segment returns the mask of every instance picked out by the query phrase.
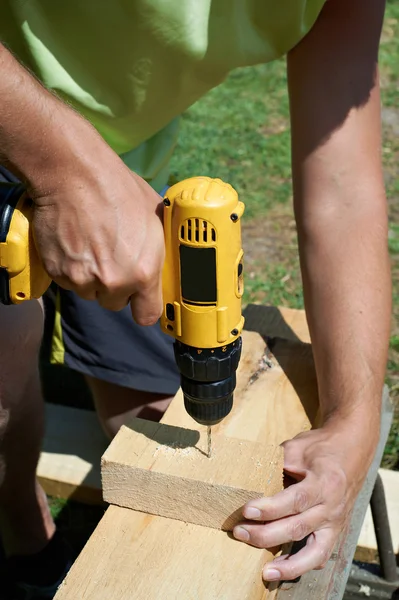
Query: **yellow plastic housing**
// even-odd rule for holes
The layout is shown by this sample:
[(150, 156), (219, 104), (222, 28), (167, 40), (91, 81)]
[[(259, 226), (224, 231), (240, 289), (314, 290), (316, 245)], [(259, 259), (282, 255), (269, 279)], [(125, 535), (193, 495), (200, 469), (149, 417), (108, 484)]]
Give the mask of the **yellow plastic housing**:
[(164, 308), (160, 323), (163, 331), (185, 344), (199, 349), (220, 347), (232, 343), (240, 336), (245, 321), (241, 313), (241, 299), (243, 292), (243, 254), (241, 238), (241, 219), (245, 206), (238, 198), (237, 192), (228, 184), (220, 180), (207, 177), (193, 177), (170, 187), (164, 197), (164, 224), (166, 255), (163, 276), (163, 292)]
[(9, 277), (9, 291), (11, 303), (15, 305), (34, 298), (40, 298), (49, 287), (51, 280), (45, 271), (37, 252), (33, 237), (31, 224), (34, 208), (30, 199), (24, 193), (19, 200), (13, 212), (7, 237), (5, 243), (0, 243), (0, 266), (7, 270)]

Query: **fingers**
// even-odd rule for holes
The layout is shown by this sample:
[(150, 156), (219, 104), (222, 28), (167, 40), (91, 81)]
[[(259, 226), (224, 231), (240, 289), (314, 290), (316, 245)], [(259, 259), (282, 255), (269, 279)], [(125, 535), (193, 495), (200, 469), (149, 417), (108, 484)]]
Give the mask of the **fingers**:
[(289, 542), (301, 540), (325, 524), (324, 507), (318, 506), (309, 510), (305, 513), (270, 522), (266, 524), (262, 523), (244, 523), (237, 525), (234, 529), (233, 533), (236, 538), (247, 543), (260, 548), (272, 548)]
[(333, 530), (327, 528), (316, 532), (308, 538), (306, 546), (295, 554), (289, 556), (279, 557), (270, 563), (266, 564), (263, 570), (263, 577), (265, 581), (288, 580), (292, 580), (303, 575), (311, 570), (320, 569), (325, 567), (332, 553), (336, 536)]
[(284, 517), (301, 513), (318, 504), (319, 502), (319, 488), (315, 485), (309, 482), (309, 477), (301, 483), (293, 485), (271, 497), (265, 497), (253, 500), (247, 503), (243, 510), (243, 516), (247, 519), (262, 521), (270, 521), (283, 518)]

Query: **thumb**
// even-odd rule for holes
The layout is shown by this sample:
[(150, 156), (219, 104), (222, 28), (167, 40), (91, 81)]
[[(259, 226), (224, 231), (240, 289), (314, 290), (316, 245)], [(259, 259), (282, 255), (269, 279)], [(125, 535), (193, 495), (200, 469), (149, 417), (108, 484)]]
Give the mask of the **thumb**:
[(130, 300), (131, 310), (133, 318), (138, 325), (147, 326), (154, 325), (159, 319), (163, 310), (162, 285), (162, 277), (160, 274), (151, 285), (141, 289), (131, 296)]

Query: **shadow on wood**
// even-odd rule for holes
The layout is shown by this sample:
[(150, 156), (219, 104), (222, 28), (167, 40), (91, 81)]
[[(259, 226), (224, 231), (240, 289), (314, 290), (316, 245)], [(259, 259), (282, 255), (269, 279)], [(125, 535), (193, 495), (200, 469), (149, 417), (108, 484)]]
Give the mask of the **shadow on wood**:
[[(201, 448), (196, 446), (200, 439), (200, 431), (174, 426), (173, 427), (138, 418), (132, 418), (126, 425), (126, 427), (144, 436), (150, 440), (162, 446), (168, 446), (174, 449), (196, 448), (201, 453), (207, 455)], [(170, 433), (173, 429), (173, 435)]]
[[(268, 307), (260, 305), (251, 304), (244, 310), (245, 322), (245, 330), (259, 333), (263, 338), (269, 350), (276, 360), (293, 386), (313, 427), (318, 425), (318, 394), (317, 381), (312, 349), (306, 323), (302, 316), (302, 326), (297, 329), (298, 335), (286, 321), (279, 308), (272, 306)], [(297, 311), (293, 311), (294, 316)]]

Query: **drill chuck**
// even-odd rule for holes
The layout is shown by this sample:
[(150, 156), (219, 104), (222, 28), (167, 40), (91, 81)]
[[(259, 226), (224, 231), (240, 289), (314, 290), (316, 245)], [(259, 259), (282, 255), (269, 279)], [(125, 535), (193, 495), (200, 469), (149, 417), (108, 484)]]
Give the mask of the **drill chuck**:
[(236, 372), (240, 360), (242, 343), (240, 336), (239, 338), (227, 346), (209, 349), (198, 349), (176, 341), (174, 345), (176, 363), (181, 375), (181, 383), (186, 411), (198, 423), (209, 426), (215, 425), (224, 419), (231, 411), (233, 404), (233, 395), (236, 385)]

